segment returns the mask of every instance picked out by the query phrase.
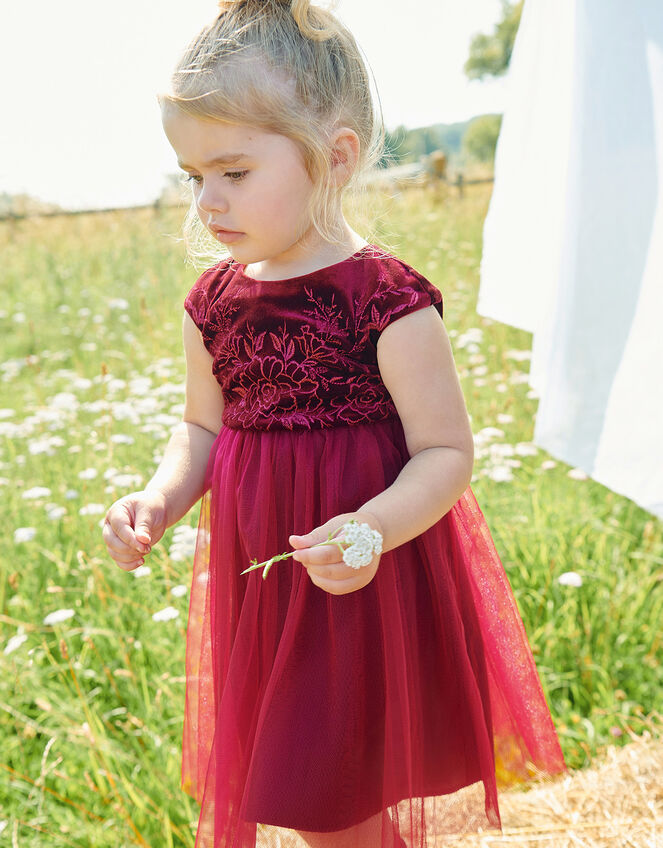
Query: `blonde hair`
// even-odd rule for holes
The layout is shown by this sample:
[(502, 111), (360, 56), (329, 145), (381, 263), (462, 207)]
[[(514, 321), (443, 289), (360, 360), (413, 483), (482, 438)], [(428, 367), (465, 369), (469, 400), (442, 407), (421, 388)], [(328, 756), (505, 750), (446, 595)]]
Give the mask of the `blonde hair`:
[[(310, 0), (220, 0), (220, 14), (189, 43), (172, 76), (170, 92), (159, 97), (162, 103), (171, 103), (194, 117), (255, 126), (291, 138), (298, 146), (314, 188), (311, 204), (312, 223), (325, 240), (338, 241), (336, 215), (337, 189), (332, 185), (329, 140), (335, 127), (348, 127), (357, 134), (360, 144), (359, 159), (351, 183), (380, 158), (385, 132), (374, 108), (368, 71), (353, 35), (328, 10), (312, 5)], [(203, 229), (192, 206), (184, 226), (189, 250)]]

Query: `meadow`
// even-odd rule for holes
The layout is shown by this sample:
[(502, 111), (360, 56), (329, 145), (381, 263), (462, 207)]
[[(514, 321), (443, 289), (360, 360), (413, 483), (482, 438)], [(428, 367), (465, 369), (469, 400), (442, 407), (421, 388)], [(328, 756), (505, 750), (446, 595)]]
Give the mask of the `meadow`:
[[(105, 553), (99, 525), (110, 502), (147, 482), (182, 411), (184, 369), (181, 345), (182, 300), (198, 273), (185, 259), (179, 232), (183, 209), (163, 209), (0, 222), (2, 269), (0, 316), (0, 499), (0, 846), (193, 846), (198, 806), (180, 790), (180, 750), (184, 696), (184, 653), (195, 509), (165, 536), (141, 568), (131, 574), (119, 570)], [(373, 236), (429, 277), (444, 293), (446, 319), (477, 442), (473, 489), (486, 516), (518, 602), (568, 764), (576, 770), (588, 766), (606, 745), (625, 742), (646, 730), (661, 733), (663, 609), (663, 523), (532, 444), (537, 399), (528, 385), (530, 335), (476, 315), (482, 230), (491, 188), (477, 185), (460, 198), (418, 189), (375, 200), (377, 215)]]

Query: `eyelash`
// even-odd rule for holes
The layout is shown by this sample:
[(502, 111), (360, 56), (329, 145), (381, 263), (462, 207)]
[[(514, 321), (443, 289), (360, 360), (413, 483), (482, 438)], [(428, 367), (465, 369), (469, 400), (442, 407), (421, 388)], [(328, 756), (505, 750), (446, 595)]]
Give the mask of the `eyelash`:
[[(231, 182), (239, 183), (245, 178), (248, 173), (248, 170), (241, 170), (237, 171), (228, 171), (223, 176), (229, 178)], [(198, 185), (202, 181), (202, 177), (198, 175), (190, 175), (184, 178), (186, 183), (192, 181)]]

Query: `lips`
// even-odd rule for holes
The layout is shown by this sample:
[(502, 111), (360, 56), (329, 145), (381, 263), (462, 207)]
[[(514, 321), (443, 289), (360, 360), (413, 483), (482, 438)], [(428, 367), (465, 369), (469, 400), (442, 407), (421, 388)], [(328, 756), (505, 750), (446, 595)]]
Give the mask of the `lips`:
[(216, 225), (209, 225), (210, 230), (221, 243), (230, 243), (235, 241), (244, 235), (244, 233), (240, 231), (236, 231), (223, 228)]

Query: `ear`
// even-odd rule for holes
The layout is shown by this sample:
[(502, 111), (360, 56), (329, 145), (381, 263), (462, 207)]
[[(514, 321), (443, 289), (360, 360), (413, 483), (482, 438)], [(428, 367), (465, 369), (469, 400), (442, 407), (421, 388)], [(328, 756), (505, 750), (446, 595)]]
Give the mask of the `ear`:
[(360, 141), (355, 131), (347, 127), (341, 127), (334, 130), (330, 141), (331, 145), (331, 163), (332, 177), (336, 186), (340, 188), (350, 180), (356, 168), (360, 152)]

